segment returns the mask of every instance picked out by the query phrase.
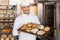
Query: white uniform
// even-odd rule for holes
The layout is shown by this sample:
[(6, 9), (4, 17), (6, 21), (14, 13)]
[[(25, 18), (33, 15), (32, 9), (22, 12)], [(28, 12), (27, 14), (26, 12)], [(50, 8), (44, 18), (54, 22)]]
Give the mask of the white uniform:
[(14, 23), (13, 34), (15, 36), (20, 35), (19, 36), (19, 40), (36, 40), (36, 36), (28, 33), (22, 32), (19, 34), (18, 33), (17, 28), (18, 30), (21, 26), (22, 27), (23, 24), (27, 24), (27, 23), (31, 22), (35, 23), (40, 24), (40, 23), (36, 15), (32, 14), (26, 15), (27, 14), (22, 14), (22, 15), (17, 17)]

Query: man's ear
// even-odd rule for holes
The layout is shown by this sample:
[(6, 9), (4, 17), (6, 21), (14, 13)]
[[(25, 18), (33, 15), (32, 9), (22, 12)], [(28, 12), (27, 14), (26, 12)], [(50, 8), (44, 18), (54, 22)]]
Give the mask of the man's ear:
[(24, 7), (21, 7), (21, 11), (23, 8)]

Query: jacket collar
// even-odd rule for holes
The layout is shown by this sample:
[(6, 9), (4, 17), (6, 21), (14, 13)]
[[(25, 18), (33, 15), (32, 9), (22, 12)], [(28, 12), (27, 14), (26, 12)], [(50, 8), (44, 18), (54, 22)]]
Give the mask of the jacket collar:
[(23, 13), (22, 15), (25, 16), (30, 16), (31, 14), (31, 13), (28, 15)]

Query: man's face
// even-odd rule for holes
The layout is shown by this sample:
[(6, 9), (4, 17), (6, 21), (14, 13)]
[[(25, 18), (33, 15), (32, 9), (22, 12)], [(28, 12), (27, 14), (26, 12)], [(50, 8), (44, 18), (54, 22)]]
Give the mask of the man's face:
[(30, 6), (24, 6), (23, 5), (22, 10), (24, 14), (29, 14), (30, 12)]

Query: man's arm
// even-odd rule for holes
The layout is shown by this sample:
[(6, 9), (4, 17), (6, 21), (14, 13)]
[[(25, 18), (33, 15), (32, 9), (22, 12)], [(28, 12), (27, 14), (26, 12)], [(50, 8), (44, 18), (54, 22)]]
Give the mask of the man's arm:
[(20, 27), (20, 24), (19, 19), (16, 18), (15, 22), (14, 23), (13, 32), (12, 30), (13, 36), (15, 36), (19, 35), (20, 31), (19, 33), (17, 29), (21, 28)]

